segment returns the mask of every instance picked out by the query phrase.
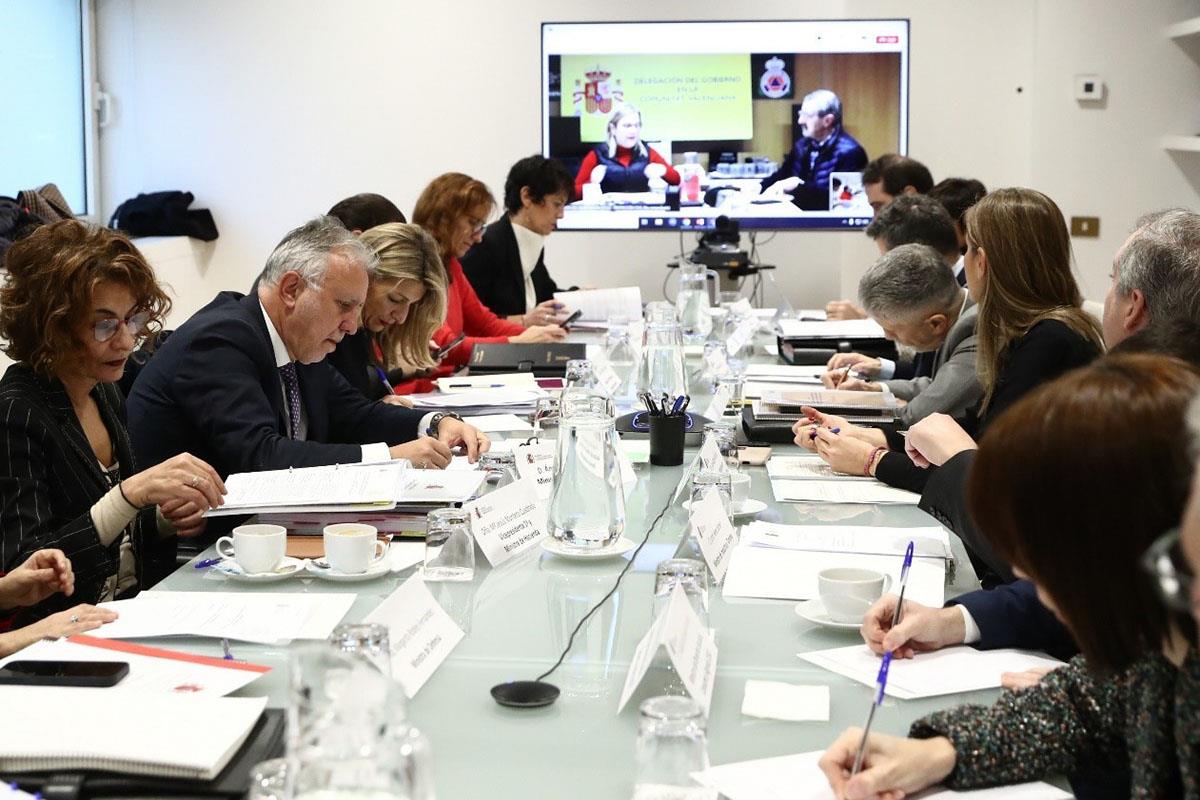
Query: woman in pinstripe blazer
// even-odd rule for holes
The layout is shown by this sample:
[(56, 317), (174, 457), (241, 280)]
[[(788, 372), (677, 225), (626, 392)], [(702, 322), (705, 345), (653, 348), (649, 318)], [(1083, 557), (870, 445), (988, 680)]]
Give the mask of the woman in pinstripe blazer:
[[(5, 257), (6, 280), (0, 291), (0, 334), (5, 352), (16, 361), (0, 380), (0, 566), (7, 571), (41, 548), (62, 549), (75, 568), (75, 600), (90, 603), (129, 595), (154, 583), (174, 566), (175, 534), (194, 534), (203, 528), (203, 512), (222, 502), (223, 482), (211, 467), (187, 453), (138, 473), (125, 424), (124, 399), (115, 385), (141, 335), (155, 328), (170, 307), (150, 268), (135, 247), (121, 234), (67, 220), (42, 227), (10, 248)], [(66, 604), (57, 596), (35, 606), (24, 619), (42, 617)]]

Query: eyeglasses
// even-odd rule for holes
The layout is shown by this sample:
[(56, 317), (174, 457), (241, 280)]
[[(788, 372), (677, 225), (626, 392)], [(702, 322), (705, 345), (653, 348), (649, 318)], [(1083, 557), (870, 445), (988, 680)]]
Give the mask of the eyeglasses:
[(471, 227), (472, 234), (476, 234), (482, 232), (487, 225), (486, 220), (478, 220), (471, 218), (467, 220)]
[(117, 318), (106, 318), (98, 320), (93, 323), (93, 332), (95, 340), (99, 342), (108, 342), (116, 333), (123, 323), (132, 337), (138, 337), (145, 329), (152, 314), (148, 311), (139, 311), (122, 320)]
[(1180, 530), (1176, 528), (1168, 532), (1153, 542), (1143, 555), (1141, 561), (1142, 568), (1154, 578), (1159, 592), (1163, 599), (1170, 608), (1190, 613), (1193, 609), (1192, 593), (1195, 577), (1184, 559), (1180, 546)]

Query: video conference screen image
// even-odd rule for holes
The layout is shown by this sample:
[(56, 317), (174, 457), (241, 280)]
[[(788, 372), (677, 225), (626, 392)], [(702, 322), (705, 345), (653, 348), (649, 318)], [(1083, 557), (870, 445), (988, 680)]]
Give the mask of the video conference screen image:
[(575, 190), (558, 228), (566, 230), (710, 230), (722, 214), (751, 229), (852, 229), (866, 226), (873, 215), (862, 188), (862, 171), (869, 161), (885, 153), (907, 153), (909, 27), (907, 19), (664, 23), (544, 23), (542, 27), (542, 154), (560, 160), (575, 178)]

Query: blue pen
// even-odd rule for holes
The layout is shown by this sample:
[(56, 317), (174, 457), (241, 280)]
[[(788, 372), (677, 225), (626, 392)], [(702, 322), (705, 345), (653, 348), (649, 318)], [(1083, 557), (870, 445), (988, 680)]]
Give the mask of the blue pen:
[(870, 707), (869, 712), (850, 775), (855, 776), (861, 770), (865, 755), (868, 738), (876, 708), (882, 704), (892, 655), (889, 651), (883, 655), (881, 666), (877, 678), (877, 693)]
[(387, 394), (393, 394), (394, 390), (388, 379), (385, 371), (379, 365), (374, 365), (374, 368), (383, 385)]
[(670, 416), (678, 416), (682, 410), (686, 396), (682, 395), (677, 397), (671, 409)]
[[(814, 440), (817, 436), (817, 429), (815, 428), (810, 431), (810, 440)], [(834, 427), (829, 429), (831, 433), (836, 434), (840, 434), (840, 427)]]
[(196, 569), (204, 569), (216, 565), (225, 559), (219, 557), (217, 558), (212, 558), (201, 560), (194, 565)]
[(914, 554), (914, 542), (910, 540), (907, 546), (900, 577), (900, 584), (899, 599), (895, 608), (891, 627), (894, 628), (899, 624), (901, 616), (901, 612), (907, 581)]
[(228, 638), (223, 638), (221, 641), (223, 652), (223, 659), (230, 661), (234, 660), (234, 657), (231, 651)]

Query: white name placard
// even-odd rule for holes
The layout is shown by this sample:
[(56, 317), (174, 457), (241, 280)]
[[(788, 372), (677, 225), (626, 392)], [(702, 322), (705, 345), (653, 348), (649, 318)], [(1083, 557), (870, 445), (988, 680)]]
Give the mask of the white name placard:
[(469, 515), (474, 538), (493, 567), (498, 566), (537, 543), (546, 536), (546, 514), (537, 495), (535, 485), (531, 479), (524, 478), (463, 505)]
[(697, 502), (693, 502), (689, 510), (689, 522), (699, 542), (702, 553), (710, 571), (717, 583), (722, 582), (728, 566), (730, 557), (737, 542), (736, 531), (725, 512), (718, 491), (708, 490)]
[(619, 702), (618, 713), (623, 709), (644, 677), (659, 646), (665, 647), (669, 658), (690, 696), (699, 703), (707, 716), (713, 691), (718, 650), (715, 643), (692, 608), (681, 586), (675, 585), (667, 606), (636, 648)]
[(391, 652), (392, 674), (402, 685), (408, 698), (412, 699), (465, 634), (435, 599), (418, 574), (403, 583), (375, 609), (364, 618), (363, 622), (383, 624), (388, 628)]
[(516, 466), (520, 478), (533, 480), (535, 486), (535, 490), (539, 499), (548, 500), (552, 492), (555, 451), (556, 442), (548, 441), (516, 446), (515, 451)]

